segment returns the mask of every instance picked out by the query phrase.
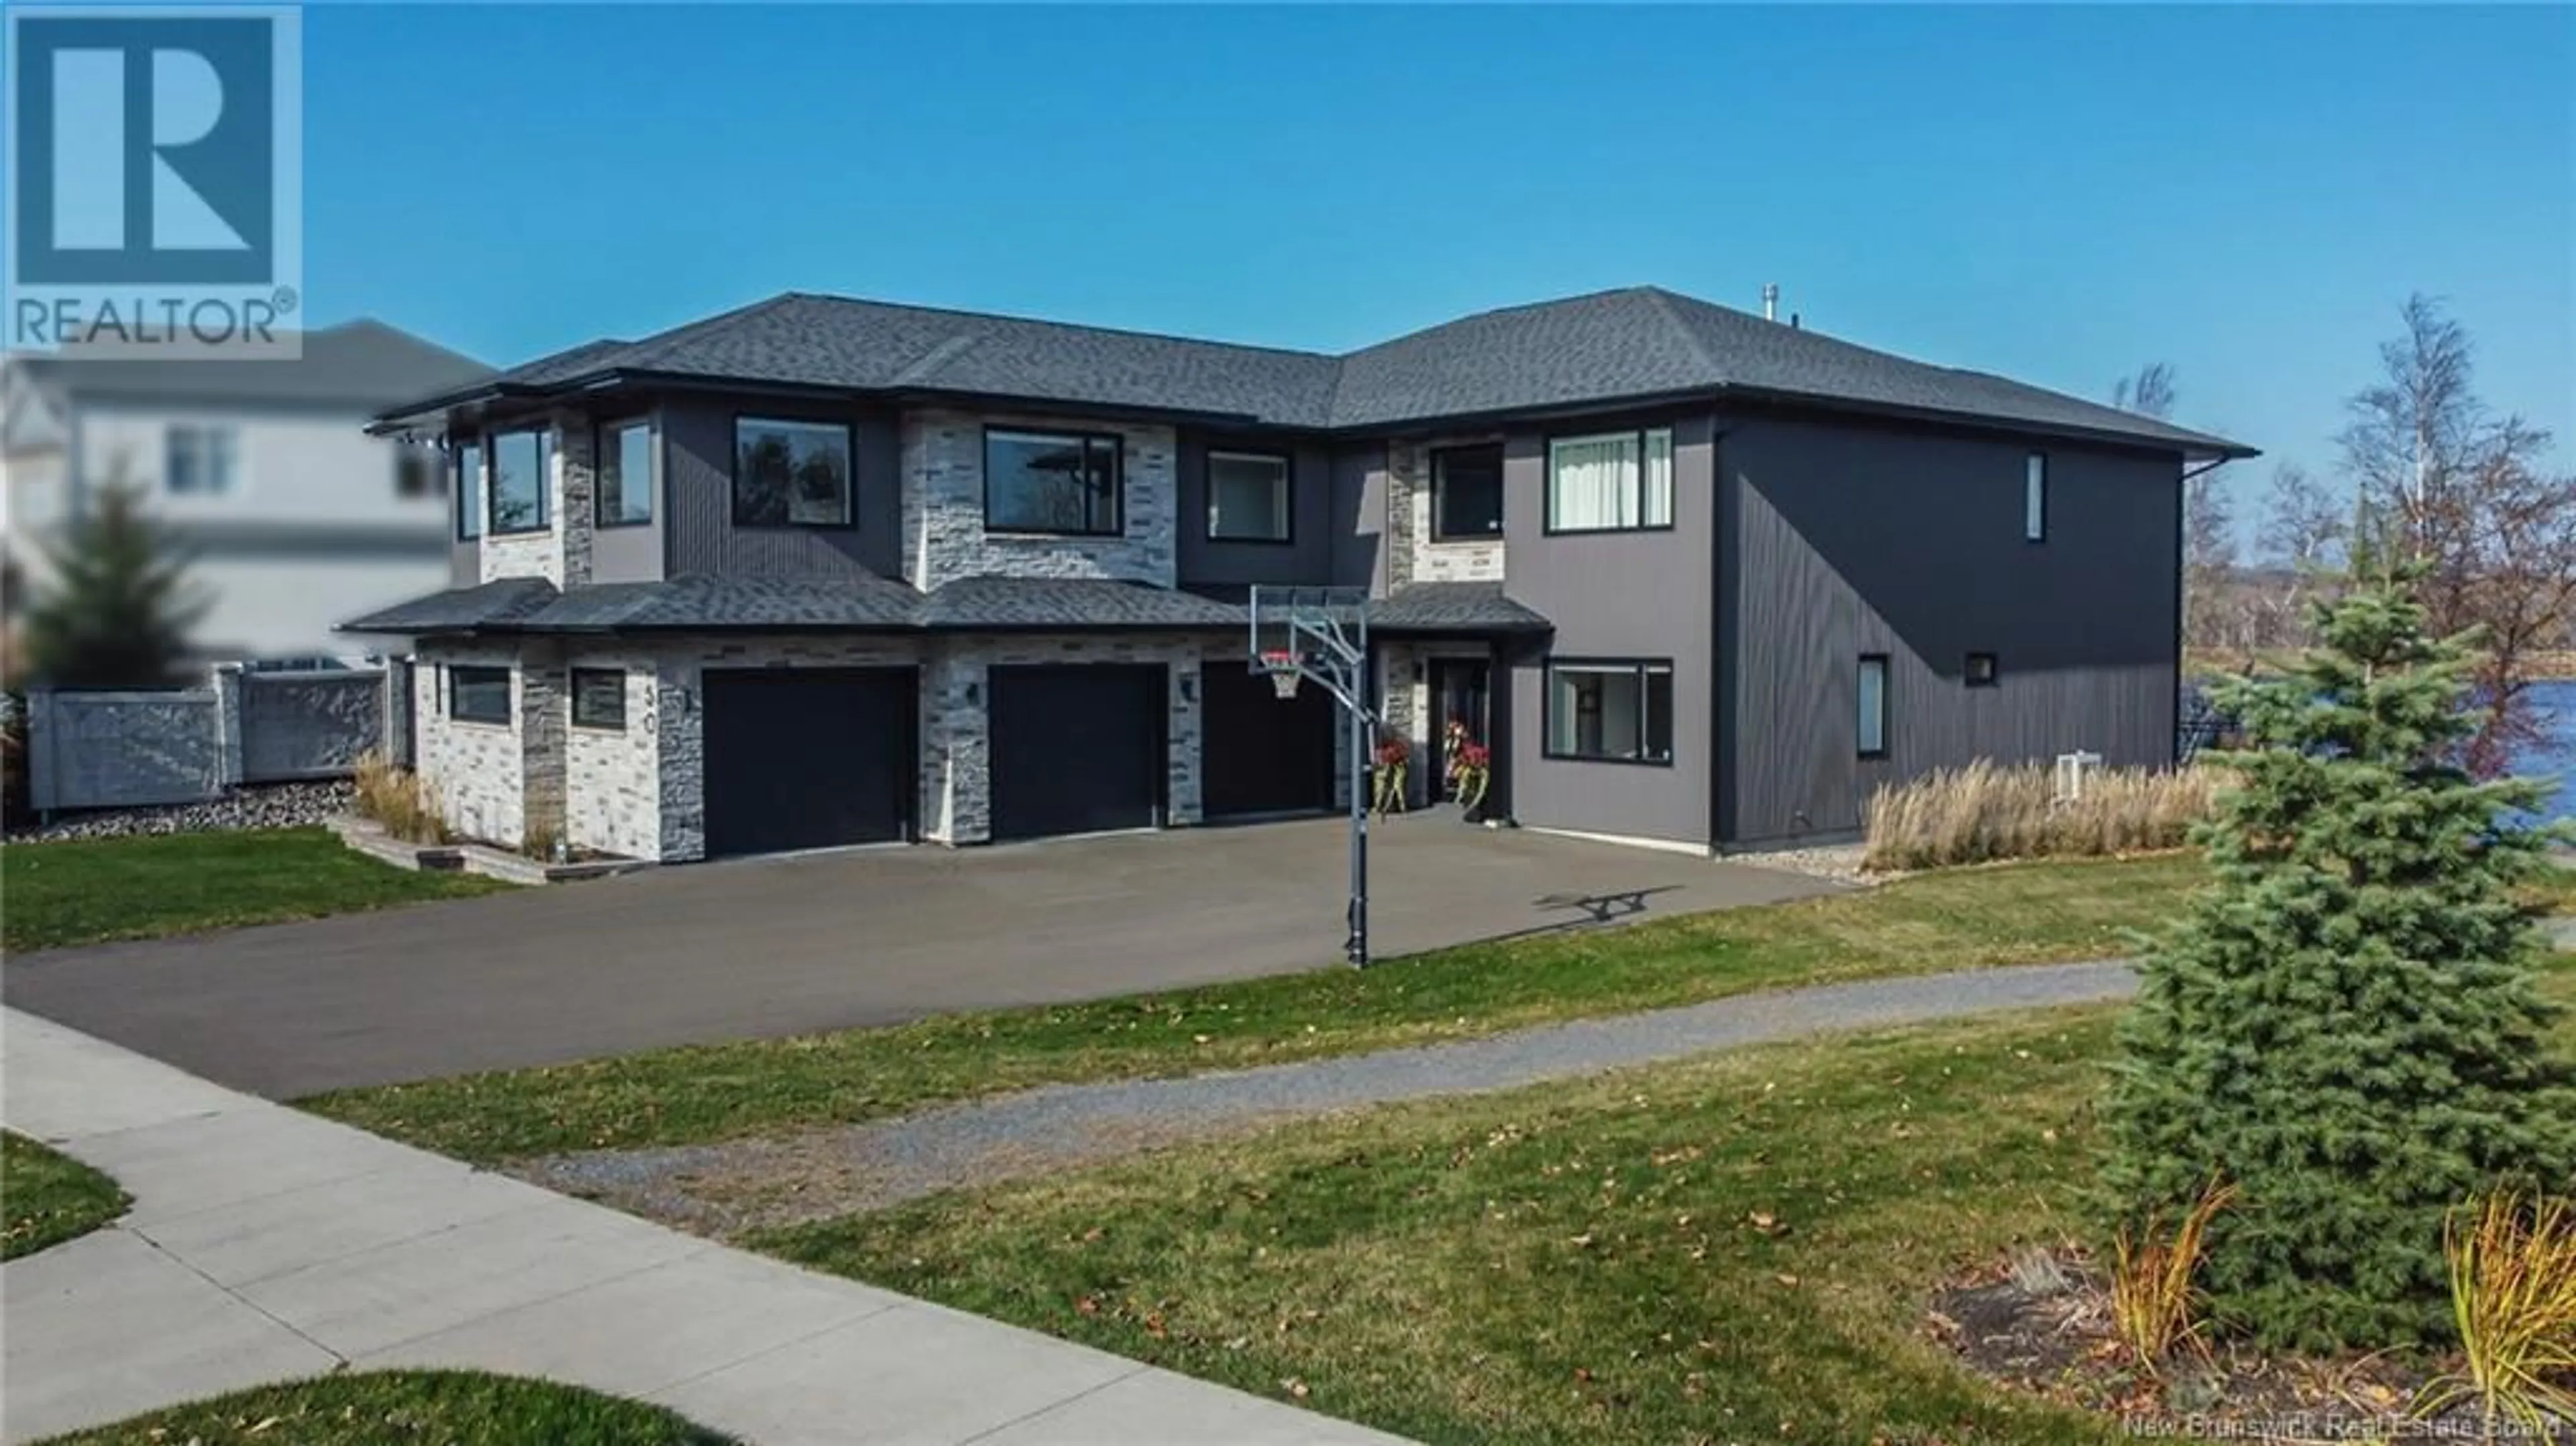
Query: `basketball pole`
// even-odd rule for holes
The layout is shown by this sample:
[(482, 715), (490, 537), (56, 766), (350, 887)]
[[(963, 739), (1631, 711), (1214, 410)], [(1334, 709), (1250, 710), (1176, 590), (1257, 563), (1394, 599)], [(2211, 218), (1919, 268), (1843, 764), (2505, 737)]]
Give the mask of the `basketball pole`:
[(1372, 763), (1365, 710), (1347, 699), (1342, 700), (1350, 738), (1349, 799), (1349, 863), (1350, 875), (1346, 956), (1353, 967), (1364, 969), (1369, 966), (1367, 849), (1369, 802), (1365, 785)]

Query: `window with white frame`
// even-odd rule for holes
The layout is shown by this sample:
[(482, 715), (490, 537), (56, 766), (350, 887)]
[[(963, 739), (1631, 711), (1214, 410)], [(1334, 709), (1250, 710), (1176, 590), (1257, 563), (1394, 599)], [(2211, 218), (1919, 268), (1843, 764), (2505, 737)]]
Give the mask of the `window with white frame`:
[(1207, 456), (1208, 536), (1211, 540), (1285, 542), (1292, 539), (1290, 459), (1283, 455), (1220, 451), (1211, 451)]
[(2026, 457), (2025, 482), (2025, 539), (2034, 542), (2045, 541), (2047, 529), (2047, 458), (2045, 454), (2034, 452)]
[(1887, 755), (1889, 657), (1884, 654), (1864, 654), (1859, 658), (1858, 679), (1857, 753), (1863, 758), (1881, 758)]
[(1673, 488), (1673, 434), (1669, 427), (1554, 439), (1549, 441), (1545, 524), (1549, 533), (1657, 529), (1672, 526)]
[(1544, 752), (1554, 758), (1628, 762), (1669, 765), (1673, 756), (1673, 670), (1670, 660), (1585, 660), (1550, 660), (1546, 669)]
[(234, 491), (238, 481), (239, 437), (235, 427), (214, 425), (174, 424), (166, 429), (163, 486), (172, 495), (223, 495)]

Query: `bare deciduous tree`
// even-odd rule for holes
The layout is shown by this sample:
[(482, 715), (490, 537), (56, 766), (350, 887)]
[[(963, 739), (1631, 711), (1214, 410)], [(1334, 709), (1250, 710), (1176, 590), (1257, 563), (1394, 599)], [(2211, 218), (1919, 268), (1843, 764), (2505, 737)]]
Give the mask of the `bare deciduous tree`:
[(2344, 465), (2363, 503), (2387, 521), (2385, 541), (2423, 568), (2416, 590), (2436, 632), (2481, 628), (2485, 653), (2474, 679), (2482, 726), (2467, 747), (2467, 764), (2484, 774), (2505, 770), (2517, 750), (2539, 740), (2542, 725), (2530, 698), (2532, 655), (2553, 645), (2576, 598), (2576, 478), (2546, 470), (2549, 434), (2516, 416), (2494, 414), (2474, 390), (2472, 339), (2436, 300), (2418, 294), (2402, 308), (2403, 333), (2381, 347), (2382, 379), (2350, 399), (2350, 422), (2339, 437)]
[(2147, 365), (2133, 376), (2121, 378), (2114, 387), (2112, 402), (2115, 407), (2161, 420), (2170, 420), (2177, 398), (2175, 369), (2170, 363), (2158, 361)]
[(2341, 577), (2341, 550), (2350, 528), (2349, 509), (2332, 491), (2296, 463), (2283, 463), (2274, 470), (2257, 539), (2265, 566), (2249, 590), (2258, 647), (2303, 647), (2307, 642), (2306, 605)]

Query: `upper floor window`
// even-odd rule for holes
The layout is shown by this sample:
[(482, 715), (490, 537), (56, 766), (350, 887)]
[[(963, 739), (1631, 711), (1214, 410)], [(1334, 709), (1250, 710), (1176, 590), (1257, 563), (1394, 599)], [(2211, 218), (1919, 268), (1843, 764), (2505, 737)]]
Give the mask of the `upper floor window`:
[(2042, 453), (2030, 453), (2026, 458), (2025, 481), (2025, 516), (2024, 527), (2026, 540), (2036, 542), (2045, 540), (2047, 528), (2047, 456)]
[(1057, 434), (988, 429), (985, 435), (985, 525), (988, 531), (1120, 536), (1123, 531), (1122, 502), (1123, 447), (1119, 436), (1104, 434)]
[(1673, 756), (1673, 670), (1670, 660), (1549, 661), (1545, 698), (1545, 754), (1555, 758), (1670, 764)]
[(1285, 542), (1291, 540), (1291, 463), (1285, 455), (1211, 451), (1207, 460), (1208, 518), (1207, 535), (1211, 540)]
[(1672, 526), (1673, 486), (1673, 437), (1669, 427), (1550, 440), (1546, 495), (1546, 531), (1565, 532), (1654, 529)]
[(1503, 535), (1503, 450), (1499, 444), (1436, 450), (1431, 456), (1433, 541), (1480, 540)]
[(654, 428), (648, 419), (605, 426), (599, 431), (595, 522), (602, 527), (648, 523), (652, 520), (656, 480)]
[(483, 534), (486, 496), (482, 449), (478, 443), (467, 442), (457, 447), (455, 452), (457, 480), (454, 491), (457, 501), (458, 535), (460, 539), (473, 540)]
[(234, 491), (238, 480), (239, 433), (231, 426), (173, 425), (167, 429), (163, 481), (166, 491), (175, 495), (222, 495)]
[(447, 477), (445, 465), (437, 453), (425, 447), (399, 442), (395, 447), (395, 491), (398, 498), (411, 499), (441, 496), (445, 494)]
[(736, 420), (733, 521), (747, 526), (847, 526), (852, 520), (852, 437), (845, 424), (744, 417)]
[(489, 525), (493, 535), (547, 530), (549, 526), (548, 473), (551, 448), (551, 436), (540, 429), (496, 434), (489, 439)]

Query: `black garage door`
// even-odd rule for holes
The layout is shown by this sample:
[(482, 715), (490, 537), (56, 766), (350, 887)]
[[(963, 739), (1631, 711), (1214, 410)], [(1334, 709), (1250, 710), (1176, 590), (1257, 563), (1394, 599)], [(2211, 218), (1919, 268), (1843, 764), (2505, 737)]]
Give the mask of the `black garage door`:
[(1208, 817), (1323, 810), (1332, 807), (1334, 730), (1340, 711), (1330, 693), (1308, 680), (1293, 700), (1278, 700), (1270, 679), (1237, 662), (1207, 662), (1202, 671), (1203, 722), (1202, 765), (1203, 810)]
[(1166, 669), (1158, 665), (995, 666), (989, 673), (991, 836), (1002, 840), (1153, 826), (1159, 822), (1165, 781)]
[(916, 672), (910, 668), (800, 669), (710, 669), (704, 673), (704, 772), (707, 848), (710, 857), (905, 839), (911, 835), (918, 774), (915, 765)]

